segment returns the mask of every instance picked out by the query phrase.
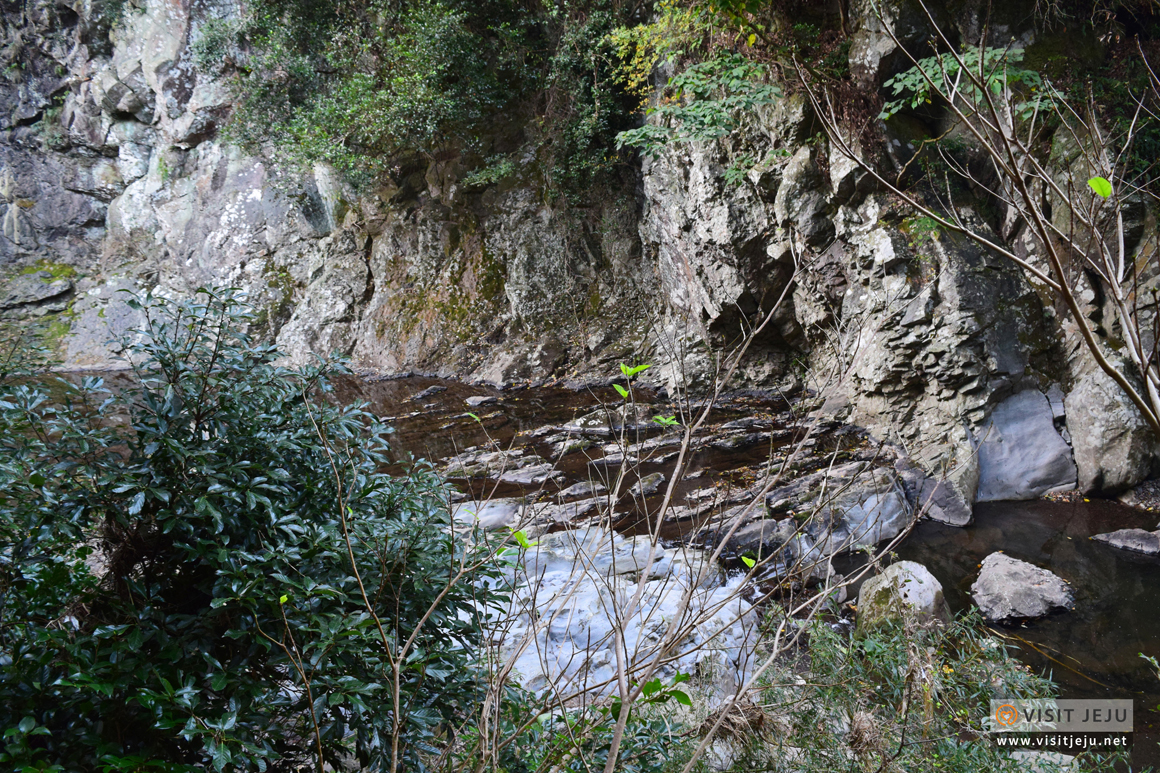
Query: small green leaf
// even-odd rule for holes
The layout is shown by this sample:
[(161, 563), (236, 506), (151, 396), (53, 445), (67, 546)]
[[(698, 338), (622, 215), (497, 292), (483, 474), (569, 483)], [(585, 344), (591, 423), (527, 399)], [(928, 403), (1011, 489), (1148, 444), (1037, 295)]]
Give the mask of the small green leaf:
[(754, 559), (747, 556), (741, 556), (741, 560), (744, 562), (747, 567), (752, 568), (755, 566), (756, 562)]
[(626, 399), (629, 397), (629, 393), (627, 389), (618, 384), (613, 385), (622, 398)]
[(750, 34), (747, 39), (747, 45), (751, 47), (755, 45), (756, 39), (756, 34)]
[(20, 733), (28, 733), (37, 726), (34, 717), (25, 717), (20, 722), (18, 726)]
[(658, 424), (665, 427), (671, 427), (677, 425), (678, 423), (675, 416), (666, 417), (658, 415), (653, 417), (653, 421)]
[(281, 604), (285, 604), (288, 600), (289, 596), (284, 594), (280, 597), (279, 602)]
[(679, 703), (686, 706), (691, 706), (692, 702), (690, 696), (682, 690), (674, 689), (671, 692), (672, 697)]
[(466, 415), (473, 419), (477, 422), (481, 423), (481, 420), (479, 416), (473, 413), (469, 412)]
[(1103, 198), (1108, 198), (1112, 192), (1112, 187), (1109, 181), (1103, 177), (1097, 176), (1088, 180), (1088, 185), (1095, 193)]
[(517, 530), (513, 532), (513, 537), (519, 546), (525, 549), (529, 549), (539, 543), (530, 541), (522, 530)]
[(658, 692), (663, 689), (663, 685), (659, 678), (650, 681), (645, 684), (642, 689), (642, 695), (648, 697)]
[(32, 473), (28, 479), (30, 484), (34, 486), (43, 486), (46, 481), (45, 477), (39, 473)]

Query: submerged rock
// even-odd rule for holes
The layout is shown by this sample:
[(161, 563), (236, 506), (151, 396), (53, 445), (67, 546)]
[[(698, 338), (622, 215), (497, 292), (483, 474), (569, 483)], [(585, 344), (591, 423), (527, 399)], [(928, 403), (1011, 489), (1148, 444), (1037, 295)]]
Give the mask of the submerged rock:
[(1093, 540), (1100, 541), (1117, 548), (1150, 555), (1160, 554), (1160, 530), (1150, 532), (1142, 529), (1123, 529), (1109, 533), (1099, 534), (1092, 537)]
[(914, 618), (921, 622), (947, 619), (948, 615), (941, 583), (921, 564), (910, 561), (901, 561), (890, 566), (881, 574), (866, 580), (859, 592), (857, 626), (860, 631), (886, 621), (907, 618)]
[(1068, 583), (1050, 571), (1000, 553), (993, 553), (984, 559), (979, 577), (971, 587), (972, 597), (987, 619), (993, 622), (1022, 618), (1040, 617), (1056, 609), (1069, 609), (1073, 601), (1073, 595)]

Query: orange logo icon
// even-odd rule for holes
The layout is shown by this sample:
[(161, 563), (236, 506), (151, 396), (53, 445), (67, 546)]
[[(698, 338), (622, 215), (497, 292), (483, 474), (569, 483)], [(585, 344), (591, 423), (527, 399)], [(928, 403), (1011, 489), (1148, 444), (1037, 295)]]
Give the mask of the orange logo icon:
[(1008, 704), (1004, 704), (997, 707), (995, 711), (995, 718), (998, 724), (1005, 727), (1013, 725), (1019, 721), (1019, 713), (1015, 706)]

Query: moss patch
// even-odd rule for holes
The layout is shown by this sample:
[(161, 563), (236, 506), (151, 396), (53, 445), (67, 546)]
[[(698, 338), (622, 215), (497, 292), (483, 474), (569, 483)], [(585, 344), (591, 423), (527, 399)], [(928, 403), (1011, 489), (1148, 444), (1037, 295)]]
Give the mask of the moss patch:
[(73, 279), (79, 276), (77, 269), (73, 266), (66, 264), (53, 262), (44, 259), (31, 266), (27, 267), (20, 272), (21, 275), (28, 275), (35, 274), (39, 272), (47, 272), (50, 276), (52, 281), (63, 279)]

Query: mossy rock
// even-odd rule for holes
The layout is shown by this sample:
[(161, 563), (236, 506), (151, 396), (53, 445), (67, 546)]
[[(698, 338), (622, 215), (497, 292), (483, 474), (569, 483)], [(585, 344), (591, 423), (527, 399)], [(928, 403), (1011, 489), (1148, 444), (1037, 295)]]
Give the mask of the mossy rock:
[(890, 566), (881, 574), (871, 578), (863, 584), (858, 597), (857, 633), (864, 633), (881, 624), (896, 621), (914, 621), (925, 624), (934, 621), (945, 622), (950, 619), (941, 584), (923, 565), (910, 561), (901, 561)]

